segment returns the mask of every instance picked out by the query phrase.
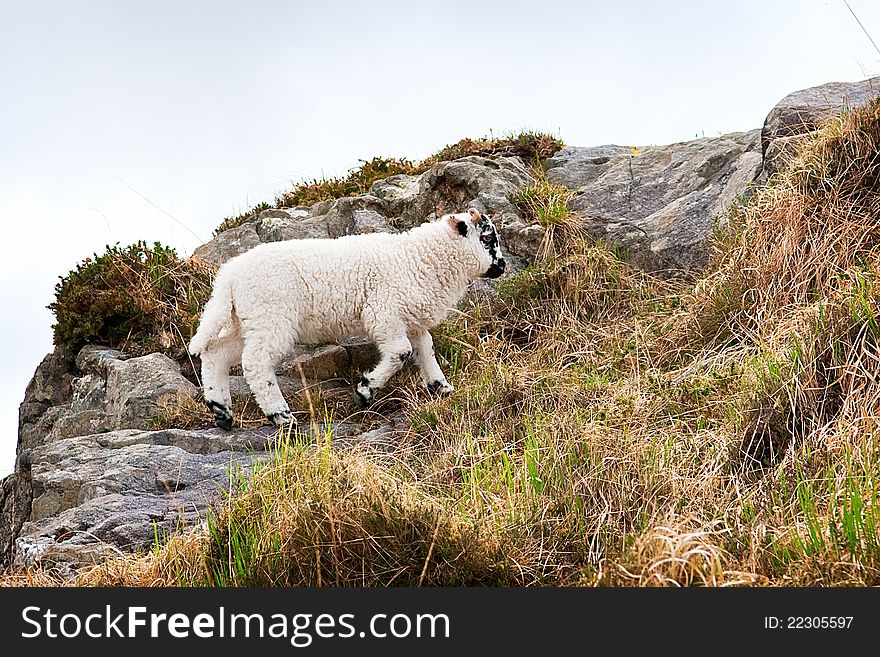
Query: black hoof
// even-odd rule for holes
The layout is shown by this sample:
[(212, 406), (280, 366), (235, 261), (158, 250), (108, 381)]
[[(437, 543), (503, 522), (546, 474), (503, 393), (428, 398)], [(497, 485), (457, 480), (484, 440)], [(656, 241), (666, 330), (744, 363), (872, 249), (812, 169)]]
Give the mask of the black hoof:
[(284, 411), (276, 413), (268, 414), (267, 417), (270, 421), (277, 426), (281, 427), (291, 423), (294, 419), (292, 415), (289, 411)]
[(233, 416), (227, 407), (219, 402), (210, 401), (206, 404), (213, 414), (215, 419), (215, 425), (229, 432), (233, 427)]
[(427, 389), (432, 393), (442, 396), (446, 396), (452, 393), (454, 389), (448, 382), (441, 380), (436, 380), (431, 382), (427, 385)]
[(354, 392), (354, 403), (360, 408), (364, 408), (369, 406), (371, 400), (358, 390), (356, 389)]

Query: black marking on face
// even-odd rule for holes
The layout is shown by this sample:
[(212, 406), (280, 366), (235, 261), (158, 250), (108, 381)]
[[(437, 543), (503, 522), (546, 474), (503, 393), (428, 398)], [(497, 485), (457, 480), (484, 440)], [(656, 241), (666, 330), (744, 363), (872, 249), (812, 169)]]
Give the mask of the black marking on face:
[(272, 381), (267, 381), (267, 385), (270, 387), (274, 386), (276, 384)]
[(484, 275), (485, 278), (498, 278), (504, 273), (505, 269), (505, 263), (502, 258), (498, 263), (493, 263)]
[(492, 264), (483, 276), (487, 278), (496, 278), (503, 274), (505, 270), (506, 264), (501, 254), (499, 241), (496, 229), (488, 218), (484, 218), (480, 223), (480, 241), (492, 259)]
[(407, 352), (399, 353), (398, 357), (402, 364), (406, 364), (411, 363), (413, 359), (413, 351), (405, 351)]
[(467, 237), (468, 233), (468, 229), (465, 221), (458, 221), (456, 227), (459, 234), (464, 237)]
[(445, 384), (445, 382), (441, 380), (434, 380), (428, 384), (428, 389), (432, 392), (436, 392), (442, 388)]
[(369, 388), (370, 387), (370, 383), (369, 379), (365, 376), (363, 376), (360, 381), (359, 383), (359, 387)]

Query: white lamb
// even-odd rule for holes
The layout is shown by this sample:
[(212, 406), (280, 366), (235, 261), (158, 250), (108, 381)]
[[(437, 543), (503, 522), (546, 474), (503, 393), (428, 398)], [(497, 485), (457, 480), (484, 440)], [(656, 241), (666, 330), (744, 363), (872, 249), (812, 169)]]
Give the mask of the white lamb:
[(205, 400), (220, 428), (232, 429), (229, 369), (240, 361), (244, 376), (262, 411), (278, 426), (292, 421), (289, 407), (280, 391), (274, 368), (296, 343), (327, 343), (348, 335), (363, 335), (376, 343), (382, 356), (377, 366), (363, 376), (353, 393), (360, 407), (371, 403), (376, 392), (411, 358), (419, 367), (424, 387), (445, 395), (453, 391), (436, 361), (430, 331), (463, 296), (470, 281), (479, 277), (498, 278), (506, 268), (494, 224), (472, 207), (467, 213), (447, 215), (399, 234), (378, 233), (340, 237), (336, 239), (292, 240), (258, 245), (221, 266), (198, 329), (189, 346), (190, 354), (201, 356)]

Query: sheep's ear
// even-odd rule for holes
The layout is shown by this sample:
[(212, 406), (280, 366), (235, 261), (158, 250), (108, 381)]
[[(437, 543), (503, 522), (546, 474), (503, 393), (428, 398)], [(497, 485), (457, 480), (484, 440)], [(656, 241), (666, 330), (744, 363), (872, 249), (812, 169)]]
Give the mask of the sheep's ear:
[(462, 237), (467, 237), (468, 233), (468, 228), (466, 222), (461, 220), (455, 215), (450, 215), (447, 217), (447, 221), (451, 229), (459, 233)]
[(472, 221), (475, 225), (481, 220), (481, 216), (479, 212), (476, 208), (472, 207), (468, 210)]

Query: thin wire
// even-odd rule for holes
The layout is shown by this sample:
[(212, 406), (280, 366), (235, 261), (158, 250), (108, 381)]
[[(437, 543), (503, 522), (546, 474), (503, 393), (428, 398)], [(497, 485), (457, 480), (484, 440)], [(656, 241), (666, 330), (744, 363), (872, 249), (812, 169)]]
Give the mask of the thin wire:
[(116, 178), (125, 185), (132, 191), (152, 206), (167, 216), (187, 230), (192, 235), (201, 242), (205, 241), (185, 224), (159, 206), (154, 203), (148, 198), (135, 189), (120, 177)]
[(844, 3), (857, 22), (858, 24), (871, 42), (875, 49), (880, 55), (880, 49), (875, 42), (855, 13), (850, 6), (847, 0), (843, 0)]

